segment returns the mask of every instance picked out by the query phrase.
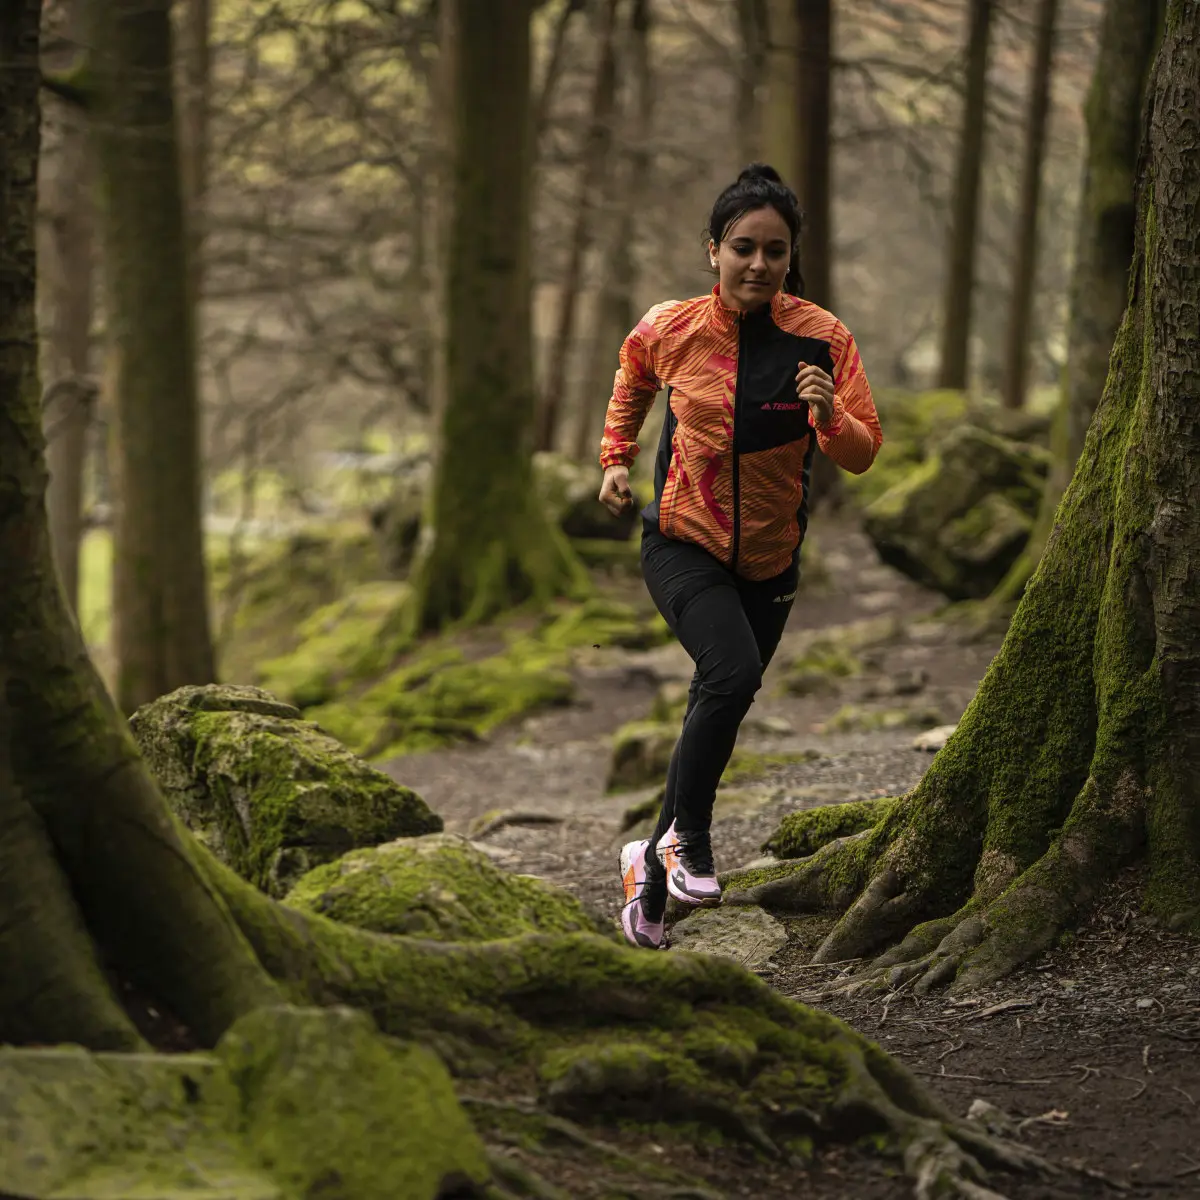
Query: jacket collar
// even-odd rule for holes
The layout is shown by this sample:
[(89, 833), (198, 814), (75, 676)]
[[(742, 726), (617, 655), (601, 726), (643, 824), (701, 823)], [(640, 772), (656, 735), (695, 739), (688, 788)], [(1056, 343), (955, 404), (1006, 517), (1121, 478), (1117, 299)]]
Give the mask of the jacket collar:
[[(720, 295), (720, 286), (718, 282), (712, 289), (709, 307), (709, 320), (720, 332), (730, 332), (736, 328), (741, 312), (726, 305)], [(778, 325), (785, 305), (784, 293), (781, 291), (774, 294), (770, 301), (770, 314), (773, 321)]]

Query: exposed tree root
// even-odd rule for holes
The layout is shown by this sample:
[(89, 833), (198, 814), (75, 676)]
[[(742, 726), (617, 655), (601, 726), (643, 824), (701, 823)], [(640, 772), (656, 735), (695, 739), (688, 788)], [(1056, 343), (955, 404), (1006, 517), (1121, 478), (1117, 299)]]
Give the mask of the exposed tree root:
[(1039, 1160), (980, 1132), (946, 1112), (904, 1068), (836, 1019), (788, 1000), (732, 962), (705, 956), (639, 954), (591, 934), (543, 935), (472, 945), (449, 945), (374, 935), (275, 905), (206, 855), (203, 867), (268, 970), (303, 1003), (346, 1003), (371, 1011), (386, 1032), (434, 1045), (458, 1076), (514, 1077), (525, 1092), (533, 1085), (544, 1110), (567, 1118), (701, 1122), (766, 1154), (807, 1157), (816, 1144), (870, 1138), (885, 1151), (900, 1154), (921, 1196), (980, 1196), (986, 1168), (1040, 1170)]

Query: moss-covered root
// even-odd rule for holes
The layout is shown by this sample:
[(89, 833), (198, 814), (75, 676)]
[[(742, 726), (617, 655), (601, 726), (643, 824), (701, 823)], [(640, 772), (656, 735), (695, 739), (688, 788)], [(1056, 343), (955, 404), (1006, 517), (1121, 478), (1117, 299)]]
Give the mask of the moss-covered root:
[[(1140, 840), (1145, 817), (1145, 789), (1133, 773), (1127, 770), (1112, 777), (1106, 785), (1090, 778), (1075, 804), (1070, 818), (1048, 851), (990, 904), (973, 899), (953, 916), (917, 926), (900, 945), (879, 956), (849, 987), (856, 988), (878, 984), (895, 987), (915, 979), (914, 989), (920, 994), (949, 983), (952, 991), (963, 992), (987, 985), (1051, 947), (1064, 931), (1072, 928), (1103, 882), (1109, 879)], [(843, 944), (836, 931), (817, 955), (835, 962)], [(872, 912), (866, 905), (858, 917), (868, 924), (878, 918), (878, 902)]]
[(776, 863), (723, 873), (721, 877), (725, 904), (758, 906), (782, 912), (800, 913), (825, 911), (845, 912), (871, 881), (872, 873), (895, 835), (896, 822), (883, 819), (869, 828), (828, 841), (806, 857), (784, 859)]
[(830, 842), (872, 828), (888, 815), (895, 803), (895, 798), (882, 798), (827, 805), (796, 811), (785, 816), (776, 830), (764, 844), (763, 849), (781, 859), (793, 859), (809, 856)]
[(857, 1141), (873, 1134), (881, 1151), (902, 1157), (924, 1196), (972, 1195), (988, 1163), (1030, 1167), (1034, 1160), (984, 1137), (946, 1113), (905, 1068), (832, 1017), (786, 999), (731, 961), (700, 955), (646, 955), (589, 934), (542, 934), (473, 945), (442, 944), (372, 934), (275, 905), (209, 857), (205, 859), (212, 879), (267, 967), (303, 1001), (367, 1008), (387, 1032), (435, 1047), (457, 1075), (486, 1076), (502, 1090), (508, 1079), (526, 1095), (533, 1080), (542, 1110), (569, 1117), (674, 1122), (693, 1132), (698, 1124), (771, 1153), (808, 1155), (816, 1143)]

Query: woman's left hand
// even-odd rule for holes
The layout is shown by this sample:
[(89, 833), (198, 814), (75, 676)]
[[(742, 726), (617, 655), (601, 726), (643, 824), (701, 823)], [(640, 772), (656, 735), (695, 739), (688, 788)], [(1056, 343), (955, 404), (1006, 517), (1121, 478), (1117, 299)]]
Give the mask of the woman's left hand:
[(834, 384), (832, 378), (818, 367), (800, 362), (796, 380), (797, 397), (808, 402), (815, 424), (827, 424), (832, 420), (834, 413)]

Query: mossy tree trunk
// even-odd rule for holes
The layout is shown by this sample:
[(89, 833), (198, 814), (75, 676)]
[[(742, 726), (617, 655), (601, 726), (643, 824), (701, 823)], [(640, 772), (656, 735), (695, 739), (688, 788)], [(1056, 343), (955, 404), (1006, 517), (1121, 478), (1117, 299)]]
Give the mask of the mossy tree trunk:
[[(63, 589), (73, 610), (78, 605), (80, 544), (83, 530), (84, 474), (89, 427), (97, 390), (89, 377), (93, 304), (93, 201), (86, 117), (79, 107), (55, 98), (46, 116), (58, 146), (52, 158), (44, 156), (41, 163), (40, 200), (44, 216), (39, 238), (41, 325), (44, 331), (42, 375), (46, 382), (44, 413), (50, 480), (47, 495), (52, 544)], [(81, 0), (44, 6), (44, 18), (68, 46), (81, 45)]]
[(957, 154), (949, 236), (938, 387), (965, 389), (969, 381), (969, 355), (980, 196), (985, 139), (988, 60), (994, 0), (970, 0), (962, 131)]
[(596, 11), (598, 54), (589, 115), (573, 206), (574, 217), (562, 279), (556, 325), (550, 348), (545, 385), (538, 410), (537, 449), (548, 452), (557, 449), (568, 376), (568, 367), (574, 336), (577, 307), (583, 284), (585, 260), (595, 226), (595, 197), (602, 189), (611, 156), (617, 93), (617, 68), (618, 0), (603, 0)]
[(183, 684), (207, 683), (214, 678), (201, 528), (201, 494), (194, 330), (173, 87), (170, 0), (88, 0), (89, 99), (100, 189), (99, 231), (105, 280), (108, 368), (116, 418), (117, 497), (114, 534), (114, 618), (118, 700), (126, 712)]
[(1200, 561), (1200, 427), (1195, 408), (1200, 391), (1200, 275), (1193, 269), (1200, 246), (1200, 126), (1200, 5), (1168, 5), (1163, 45), (1155, 66), (1142, 152), (1130, 302), (1117, 337), (1104, 394), (1042, 560), (1012, 621), (1007, 639), (955, 733), (918, 786), (874, 828), (785, 867), (735, 898), (802, 908), (833, 907), (844, 914), (817, 954), (824, 962), (877, 954), (873, 970), (894, 984), (917, 976), (920, 989), (952, 981), (958, 990), (988, 983), (1052, 945), (1120, 866), (1143, 854), (1147, 863), (1146, 907), (1170, 926), (1200, 931), (1200, 591), (1195, 587)]
[(530, 46), (528, 0), (498, 5), (486, 0), (456, 0), (452, 8), (453, 140), (444, 344), (446, 391), (430, 510), (414, 574), (415, 622), (426, 630), (460, 619), (481, 620), (529, 598), (541, 599), (581, 585), (580, 568), (564, 540), (542, 513), (533, 484), (531, 457), (535, 408), (532, 368), (530, 253), (531, 125), (529, 109)]
[(1136, 214), (1134, 196), (1143, 107), (1147, 81), (1161, 32), (1163, 5), (1160, 0), (1106, 0), (1098, 51), (1085, 111), (1087, 140), (1070, 296), (1066, 376), (1053, 433), (1053, 457), (1034, 530), (1023, 553), (995, 593), (995, 603), (1004, 607), (1021, 596), (1043, 552), (1060, 502), (1083, 447), (1084, 439), (1104, 389), (1113, 342), (1128, 300), (1129, 265), (1132, 258)]
[[(540, 1110), (576, 1115), (704, 1125), (766, 1153), (808, 1152), (818, 1141), (857, 1141), (870, 1132), (877, 1146), (901, 1155), (921, 1197), (978, 1196), (983, 1164), (1034, 1168), (1029, 1155), (997, 1143), (941, 1107), (900, 1064), (830, 1017), (785, 999), (732, 962), (698, 956), (641, 954), (596, 934), (533, 935), (474, 945), (445, 944), (366, 933), (276, 904), (222, 867), (175, 824), (87, 657), (54, 576), (43, 499), (46, 475), (40, 420), (34, 305), (35, 176), (39, 138), (38, 0), (13, 0), (0, 12), (0, 191), (0, 552), (6, 571), (0, 602), (0, 1042), (21, 1044), (69, 1042), (94, 1049), (144, 1051), (145, 1043), (112, 986), (115, 979), (135, 982), (149, 1002), (179, 1019), (199, 1044), (211, 1045), (240, 1018), (256, 1012), (254, 1039), (269, 1037), (279, 1000), (365, 1009), (391, 1035), (421, 1040), (476, 1087), (482, 1066), (489, 1096), (527, 1097), (533, 1085)], [(447, 1162), (446, 1147), (431, 1144), (428, 1156), (403, 1178), (405, 1162), (389, 1162), (386, 1182), (371, 1195), (394, 1194)], [(483, 1183), (477, 1168), (453, 1195), (501, 1197), (512, 1192)], [(254, 1117), (281, 1123), (273, 1148), (287, 1144), (290, 1117), (282, 1109)], [(284, 1039), (301, 1050), (289, 1073), (311, 1067), (300, 1041)], [(447, 1194), (435, 1180), (420, 1187), (420, 1200)], [(379, 1160), (353, 1163), (362, 1178)], [(547, 1195), (535, 1182), (522, 1195)], [(344, 1146), (328, 1153), (345, 1162)]]
[(1039, 0), (1020, 189), (1018, 224), (1014, 256), (1013, 283), (1009, 306), (1002, 398), (1007, 407), (1017, 409), (1024, 407), (1029, 365), (1029, 340), (1032, 323), (1037, 255), (1037, 232), (1049, 111), (1055, 34), (1059, 0)]

